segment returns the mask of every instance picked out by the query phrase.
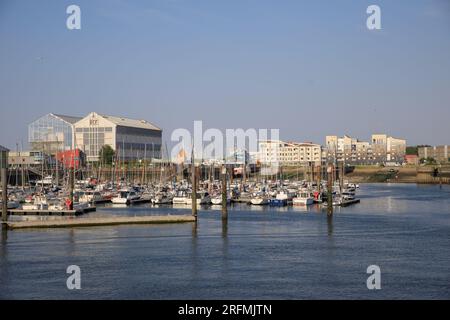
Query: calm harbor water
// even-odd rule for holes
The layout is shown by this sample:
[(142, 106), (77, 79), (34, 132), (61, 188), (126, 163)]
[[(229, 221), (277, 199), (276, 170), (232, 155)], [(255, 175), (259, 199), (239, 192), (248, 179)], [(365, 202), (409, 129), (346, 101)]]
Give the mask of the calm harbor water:
[[(158, 225), (36, 230), (22, 230), (2, 232), (0, 250), (0, 299), (261, 299), (450, 299), (450, 187), (408, 185), (404, 184), (363, 184), (359, 193), (362, 203), (336, 210), (331, 220), (318, 205), (307, 209), (288, 207), (284, 208), (256, 207), (237, 205), (229, 209), (228, 225), (223, 225), (220, 218), (220, 209), (212, 207), (199, 211), (199, 224)], [(148, 204), (134, 207), (101, 207), (89, 216), (113, 215), (175, 214), (190, 213), (189, 208), (151, 208)], [(82, 290), (68, 290), (66, 286), (66, 267), (77, 264), (81, 269)], [(378, 265), (381, 269), (381, 290), (368, 290), (366, 285), (368, 265)]]

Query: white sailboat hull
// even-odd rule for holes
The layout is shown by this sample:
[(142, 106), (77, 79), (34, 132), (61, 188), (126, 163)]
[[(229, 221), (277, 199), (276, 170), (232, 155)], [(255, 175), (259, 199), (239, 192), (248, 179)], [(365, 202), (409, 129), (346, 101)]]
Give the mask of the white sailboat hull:
[(252, 205), (264, 205), (269, 204), (269, 200), (266, 198), (252, 198), (251, 201), (250, 201)]
[(314, 203), (314, 198), (309, 198), (310, 197), (306, 198), (294, 198), (293, 201), (293, 205), (300, 205), (304, 206), (311, 205)]
[(127, 198), (119, 198), (115, 197), (117, 198), (112, 198), (111, 201), (113, 204), (127, 204), (129, 203), (129, 199)]
[(174, 197), (172, 201), (174, 205), (175, 204), (187, 204), (187, 198), (185, 197)]

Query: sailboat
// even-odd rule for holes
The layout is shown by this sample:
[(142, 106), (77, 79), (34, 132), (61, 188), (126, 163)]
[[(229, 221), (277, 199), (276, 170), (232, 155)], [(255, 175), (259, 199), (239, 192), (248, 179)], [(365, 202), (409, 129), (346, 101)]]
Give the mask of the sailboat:
[[(223, 194), (219, 193), (211, 197), (211, 203), (214, 205), (221, 205), (222, 203), (222, 195)], [(231, 196), (229, 192), (227, 192), (226, 202), (228, 205), (231, 201)]]
[(135, 191), (123, 190), (117, 194), (117, 196), (112, 198), (111, 201), (114, 204), (131, 204), (131, 203), (140, 199), (140, 197)]
[(292, 203), (293, 201), (293, 205), (301, 205), (305, 206), (310, 205), (314, 203), (314, 197), (306, 190), (302, 190), (297, 196), (293, 198)]
[(251, 198), (250, 203), (253, 205), (265, 205), (269, 204), (269, 198), (266, 193), (262, 192), (257, 192), (259, 193), (254, 193)]
[(175, 196), (173, 197), (172, 201), (174, 205), (179, 204), (187, 204), (188, 195), (186, 191), (184, 190), (179, 190)]
[(173, 195), (167, 192), (158, 192), (158, 193), (154, 195), (151, 199), (151, 202), (154, 204), (171, 204), (173, 200)]
[[(208, 192), (204, 191), (199, 191), (201, 192), (197, 192), (196, 201), (198, 205), (206, 205), (211, 203), (211, 198)], [(186, 200), (186, 204), (191, 205), (192, 205), (192, 197), (190, 196), (188, 196)]]

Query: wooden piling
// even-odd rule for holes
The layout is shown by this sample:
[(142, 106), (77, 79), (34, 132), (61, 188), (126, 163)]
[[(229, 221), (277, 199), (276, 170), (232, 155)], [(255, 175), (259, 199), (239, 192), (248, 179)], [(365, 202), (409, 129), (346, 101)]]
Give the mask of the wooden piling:
[(317, 183), (318, 191), (320, 194), (321, 190), (321, 186), (322, 170), (320, 165), (318, 166), (317, 167), (317, 177), (316, 175)]
[(221, 172), (222, 176), (222, 220), (226, 220), (228, 219), (227, 204), (227, 169), (225, 165), (223, 165), (222, 168)]
[(71, 167), (69, 171), (69, 197), (70, 203), (68, 208), (66, 209), (70, 210), (73, 210), (74, 196), (74, 182), (75, 178), (74, 173), (74, 167)]
[(192, 187), (192, 216), (194, 216), (196, 220), (197, 218), (197, 178), (196, 169), (194, 161), (194, 159), (192, 159), (191, 171), (191, 175), (192, 183), (191, 181)]
[(8, 201), (7, 178), (8, 177), (7, 172), (7, 168), (5, 167), (3, 168), (2, 166), (1, 171), (2, 191), (2, 221), (7, 221), (7, 211)]
[(328, 215), (332, 215), (333, 213), (333, 196), (332, 192), (333, 182), (333, 176), (334, 170), (335, 170), (333, 165), (329, 165), (327, 169), (327, 213)]

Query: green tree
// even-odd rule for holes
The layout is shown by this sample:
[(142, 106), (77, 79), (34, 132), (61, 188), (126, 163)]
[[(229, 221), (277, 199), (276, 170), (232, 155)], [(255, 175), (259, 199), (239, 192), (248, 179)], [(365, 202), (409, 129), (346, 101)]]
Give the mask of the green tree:
[(409, 146), (407, 147), (406, 148), (406, 155), (418, 155), (418, 146)]
[(110, 145), (103, 145), (99, 153), (100, 162), (104, 164), (105, 165), (111, 165), (113, 161), (114, 155), (115, 157), (115, 152)]

